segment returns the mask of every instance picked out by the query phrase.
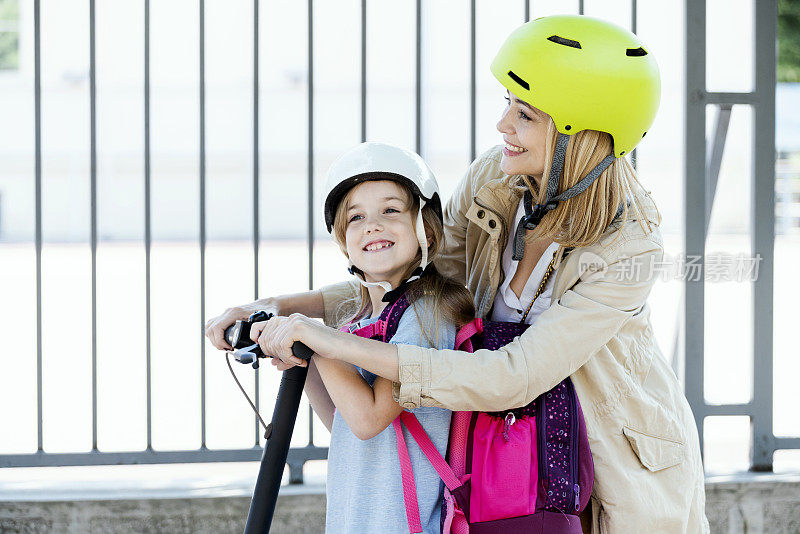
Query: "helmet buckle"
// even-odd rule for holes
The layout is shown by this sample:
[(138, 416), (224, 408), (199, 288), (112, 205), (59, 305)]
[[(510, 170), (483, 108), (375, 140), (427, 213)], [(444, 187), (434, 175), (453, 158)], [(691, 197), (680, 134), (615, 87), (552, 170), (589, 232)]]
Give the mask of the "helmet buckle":
[(543, 204), (537, 204), (533, 206), (530, 214), (522, 218), (523, 226), (528, 230), (532, 230), (539, 224), (546, 213), (555, 209), (558, 205), (558, 201), (551, 200)]

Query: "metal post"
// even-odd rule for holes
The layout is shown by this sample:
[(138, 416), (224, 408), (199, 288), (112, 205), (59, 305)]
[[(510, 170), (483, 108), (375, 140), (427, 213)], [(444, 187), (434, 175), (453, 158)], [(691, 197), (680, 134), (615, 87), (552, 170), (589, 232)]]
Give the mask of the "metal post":
[[(631, 32), (635, 34), (637, 33), (637, 23), (638, 19), (637, 6), (637, 0), (631, 0)], [(638, 155), (637, 150), (638, 149), (634, 148), (630, 156), (632, 165), (634, 170), (638, 170)]]
[(422, 84), (422, 64), (421, 53), (422, 13), (421, 0), (416, 0), (416, 45), (415, 49), (416, 53), (415, 64), (415, 102), (416, 106), (415, 113), (415, 142), (416, 152), (421, 155), (422, 151), (421, 120), (422, 92), (421, 88)]
[(476, 157), (476, 0), (470, 0), (470, 162), (474, 161)]
[(43, 395), (42, 391), (43, 383), (42, 346), (42, 205), (42, 163), (41, 140), (41, 45), (40, 22), (40, 0), (34, 0), (34, 103), (35, 167), (35, 245), (36, 267), (36, 327), (37, 375), (37, 449), (38, 453), (43, 453)]
[(314, 100), (313, 75), (313, 0), (308, 0), (307, 6), (308, 12), (307, 45), (307, 70), (308, 82), (307, 105), (308, 113), (307, 162), (307, 227), (308, 267), (308, 289), (313, 290), (313, 284), (314, 220), (314, 169), (313, 122)]
[(92, 451), (98, 450), (97, 443), (97, 338), (97, 266), (96, 262), (97, 250), (97, 191), (96, 116), (96, 73), (95, 50), (95, 0), (89, 0), (90, 22), (90, 127), (90, 237), (91, 259), (91, 327), (92, 379)]
[(361, 143), (366, 142), (367, 135), (366, 132), (367, 110), (366, 106), (367, 90), (366, 75), (367, 77), (367, 47), (366, 43), (367, 39), (366, 35), (367, 21), (367, 7), (366, 0), (361, 0), (361, 92), (360, 96), (361, 100)]
[(201, 337), (200, 341), (201, 387), (201, 449), (206, 449), (206, 397), (205, 364), (205, 337), (204, 333), (205, 319), (205, 247), (206, 243), (205, 190), (206, 159), (205, 148), (205, 31), (204, 0), (199, 0), (199, 93), (200, 97), (199, 108), (199, 114), (200, 135), (199, 142), (200, 158), (199, 165), (200, 197), (199, 201), (200, 221), (200, 290), (201, 294), (200, 303), (200, 313)]
[(686, 23), (685, 28), (686, 51), (691, 51), (691, 60), (686, 60), (685, 93), (686, 107), (684, 121), (685, 146), (684, 229), (685, 252), (688, 263), (691, 259), (699, 262), (699, 275), (696, 280), (686, 276), (684, 287), (684, 305), (683, 322), (685, 365), (685, 391), (687, 399), (693, 408), (699, 434), (701, 453), (703, 450), (704, 408), (704, 274), (705, 234), (696, 230), (706, 226), (705, 202), (706, 190), (705, 90), (706, 56), (705, 40), (706, 30), (706, 1), (685, 0)]
[[(259, 186), (260, 164), (260, 149), (259, 134), (260, 122), (259, 89), (260, 85), (259, 72), (259, 0), (253, 0), (253, 239), (254, 261), (254, 300), (258, 300), (259, 290), (259, 260), (260, 228), (259, 209), (260, 191)], [(260, 408), (260, 369), (256, 368), (254, 375), (254, 401), (257, 412)], [(260, 447), (260, 423), (258, 417), (254, 415), (254, 428), (255, 446)]]
[(753, 105), (752, 152), (752, 196), (751, 213), (752, 257), (760, 261), (757, 278), (753, 283), (753, 387), (753, 445), (751, 449), (751, 470), (756, 471), (772, 471), (774, 449), (773, 416), (773, 286), (775, 207), (775, 106), (777, 1), (773, 0), (755, 2), (755, 16), (754, 73), (756, 98)]
[(147, 431), (146, 450), (152, 450), (152, 381), (151, 358), (151, 244), (152, 240), (151, 229), (151, 183), (150, 120), (150, 0), (145, 0), (144, 9), (144, 145), (145, 233), (145, 272), (146, 354), (146, 419)]

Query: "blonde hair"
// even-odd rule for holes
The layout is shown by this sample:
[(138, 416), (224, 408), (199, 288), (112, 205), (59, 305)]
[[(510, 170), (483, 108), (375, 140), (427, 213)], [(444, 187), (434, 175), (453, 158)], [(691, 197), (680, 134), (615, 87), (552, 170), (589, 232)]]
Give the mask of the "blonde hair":
[[(424, 336), (432, 346), (436, 346), (441, 318), (445, 318), (459, 327), (471, 321), (474, 316), (474, 307), (472, 297), (464, 285), (440, 274), (433, 265), (444, 244), (444, 231), (442, 223), (432, 204), (428, 203), (422, 209), (423, 226), (429, 242), (428, 249), (428, 264), (422, 277), (409, 284), (406, 295), (410, 305), (424, 296), (432, 298), (435, 302), (433, 324), (426, 324), (417, 316)], [(338, 327), (361, 319), (371, 312), (371, 301), (367, 288), (361, 285), (359, 295), (340, 304), (338, 312)], [(345, 256), (349, 258), (346, 243), (346, 232), (349, 222), (347, 218), (347, 210), (357, 185), (349, 190), (340, 202), (336, 210), (332, 227), (332, 238)], [(416, 215), (419, 209), (419, 199), (403, 184), (387, 178), (400, 186), (406, 196), (405, 208), (412, 213), (412, 224), (416, 231), (417, 219)], [(422, 251), (418, 250), (416, 255), (403, 274), (402, 280), (407, 280), (421, 264)]]
[[(649, 198), (649, 192), (645, 191), (638, 179), (636, 172), (625, 158), (617, 158), (584, 192), (559, 203), (557, 207), (545, 216), (533, 232), (526, 237), (526, 241), (547, 237), (565, 247), (575, 248), (596, 243), (614, 219), (619, 207), (623, 208), (621, 229), (628, 219), (630, 209), (634, 209), (634, 216), (646, 233), (653, 230), (643, 212), (642, 193)], [(613, 139), (608, 133), (591, 130), (584, 130), (570, 136), (557, 195), (578, 183), (608, 155), (613, 152)], [(534, 203), (544, 204), (558, 133), (551, 117), (548, 124), (545, 147), (545, 167), (540, 186), (527, 176), (521, 178), (532, 194)], [(660, 212), (658, 218), (659, 225), (661, 220)], [(648, 227), (644, 228), (645, 221)]]

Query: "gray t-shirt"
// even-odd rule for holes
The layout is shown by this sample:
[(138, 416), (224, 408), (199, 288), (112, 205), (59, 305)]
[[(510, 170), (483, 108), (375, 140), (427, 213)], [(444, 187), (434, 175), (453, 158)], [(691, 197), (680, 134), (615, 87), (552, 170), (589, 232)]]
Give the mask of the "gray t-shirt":
[[(398, 457), (395, 431), (391, 424), (379, 434), (371, 439), (363, 441), (355, 436), (337, 410), (334, 416), (328, 457), (326, 529), (327, 534), (390, 533), (409, 533), (403, 494), (401, 472)], [(443, 483), (406, 428), (403, 427), (415, 478), (421, 523), (425, 533), (439, 533)], [(432, 326), (428, 336), (423, 335), (420, 323), (433, 326), (433, 300), (425, 297), (409, 307), (400, 320), (396, 334), (390, 342), (394, 344), (410, 344), (431, 348), (430, 338), (437, 337), (436, 348), (447, 349), (453, 348), (456, 334), (456, 326), (443, 320), (434, 334)], [(447, 447), (451, 412), (440, 408), (418, 408), (409, 411), (415, 415), (443, 457)], [(373, 384), (376, 376), (366, 370), (358, 369), (369, 384)], [(367, 319), (358, 325), (365, 326), (378, 319)]]

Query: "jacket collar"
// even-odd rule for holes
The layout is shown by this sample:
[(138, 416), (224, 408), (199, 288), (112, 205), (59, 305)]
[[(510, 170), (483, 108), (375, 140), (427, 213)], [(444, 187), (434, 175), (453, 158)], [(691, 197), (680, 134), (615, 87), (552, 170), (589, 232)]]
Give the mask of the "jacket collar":
[(480, 188), (475, 197), (481, 204), (487, 206), (501, 216), (507, 224), (513, 224), (514, 217), (519, 201), (522, 196), (524, 189), (513, 186), (515, 178), (521, 182), (521, 177), (510, 177), (504, 174), (499, 177), (491, 180), (487, 182)]

